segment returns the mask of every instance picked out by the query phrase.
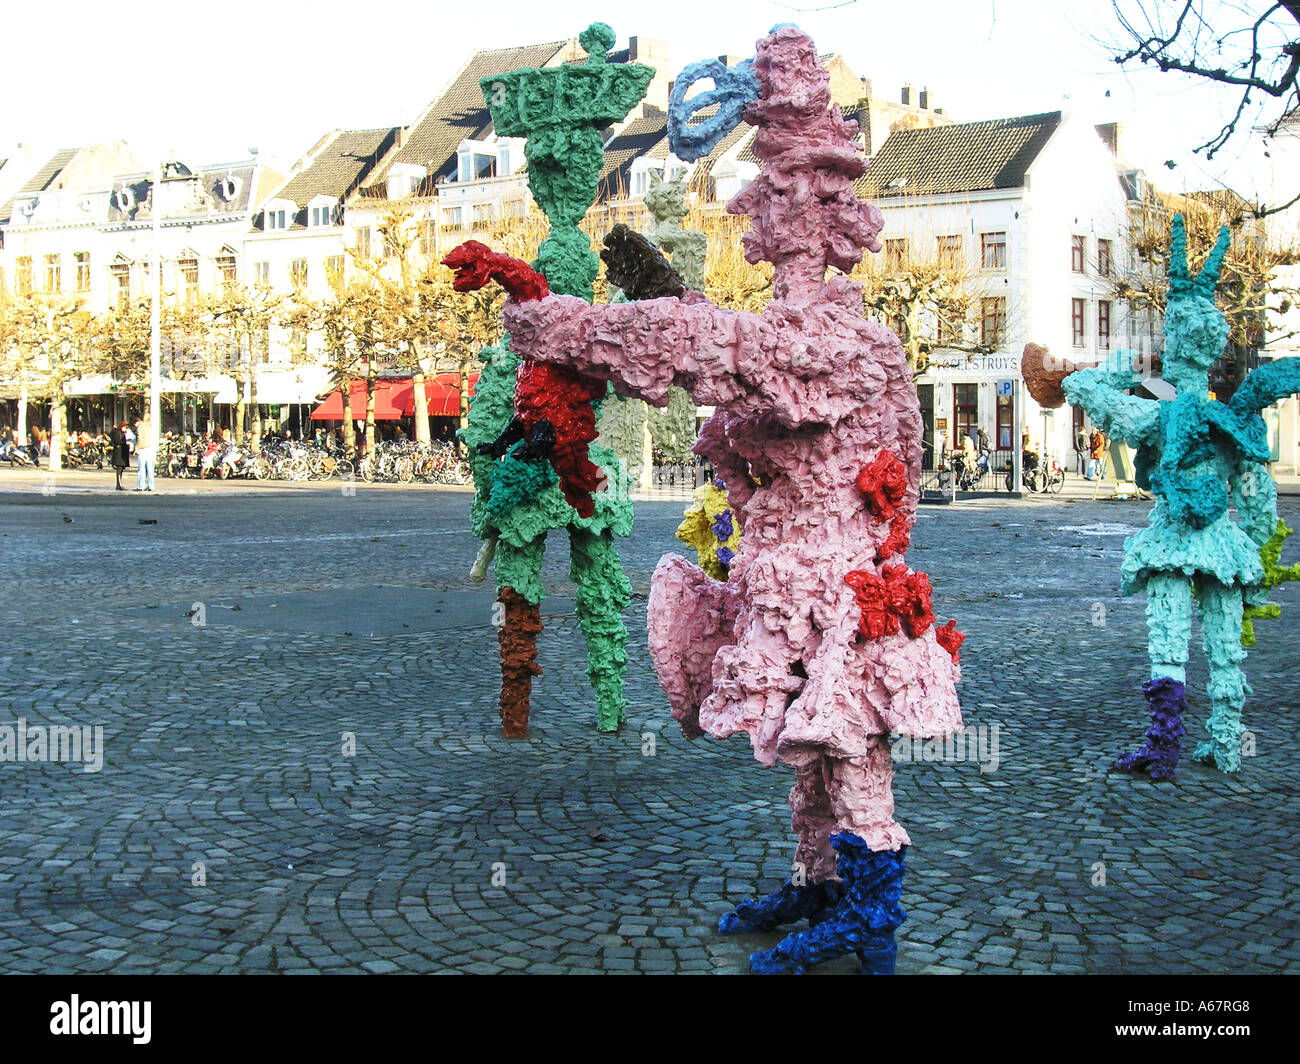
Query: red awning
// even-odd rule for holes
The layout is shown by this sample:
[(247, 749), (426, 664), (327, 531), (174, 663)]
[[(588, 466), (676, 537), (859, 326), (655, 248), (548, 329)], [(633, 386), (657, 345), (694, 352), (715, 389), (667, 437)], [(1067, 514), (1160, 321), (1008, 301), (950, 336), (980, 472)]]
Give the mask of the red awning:
[[(443, 416), (458, 417), (460, 412), (459, 379), (457, 373), (443, 373), (425, 379), (425, 392), (429, 416)], [(475, 372), (468, 375), (468, 395), (473, 398), (479, 374)], [(410, 393), (411, 413), (414, 407), (414, 389)]]
[[(394, 420), (414, 414), (414, 390), (411, 378), (382, 378), (375, 382), (375, 420)], [(459, 416), (459, 383), (457, 373), (444, 373), (425, 380), (425, 391), (429, 416)], [(311, 413), (312, 420), (341, 420), (343, 416), (341, 390), (337, 389)], [(366, 415), (366, 383), (364, 379), (352, 379), (350, 393), (351, 413), (354, 420), (364, 420)], [(469, 394), (473, 395), (478, 373), (469, 376)]]

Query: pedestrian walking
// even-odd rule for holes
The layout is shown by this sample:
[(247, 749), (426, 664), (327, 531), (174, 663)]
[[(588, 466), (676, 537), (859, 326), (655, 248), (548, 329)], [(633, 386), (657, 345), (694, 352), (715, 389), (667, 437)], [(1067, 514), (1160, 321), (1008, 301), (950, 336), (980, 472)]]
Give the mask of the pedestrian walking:
[(1074, 450), (1076, 454), (1078, 473), (1084, 476), (1088, 473), (1087, 465), (1090, 451), (1090, 439), (1088, 431), (1081, 425), (1074, 435)]
[(154, 488), (154, 478), (156, 451), (152, 422), (138, 419), (135, 424), (136, 452), (138, 469), (136, 490), (153, 492)]
[(1103, 458), (1106, 447), (1106, 439), (1099, 429), (1094, 426), (1089, 441), (1089, 461), (1086, 475), (1086, 479), (1090, 480), (1101, 477), (1104, 472)]
[(29, 439), (28, 452), (34, 465), (39, 467), (40, 451), (40, 433), (38, 427), (32, 426), (29, 432)]
[(129, 464), (129, 447), (126, 434), (128, 426), (126, 420), (113, 427), (109, 434), (111, 454), (111, 463), (116, 475), (116, 490), (125, 490), (121, 482), (122, 474)]

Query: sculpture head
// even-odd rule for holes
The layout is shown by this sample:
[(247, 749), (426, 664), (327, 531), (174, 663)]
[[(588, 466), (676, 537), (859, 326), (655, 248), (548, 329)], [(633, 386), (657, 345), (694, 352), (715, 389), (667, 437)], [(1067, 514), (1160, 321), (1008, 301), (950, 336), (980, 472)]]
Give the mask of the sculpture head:
[(1223, 259), (1230, 241), (1230, 232), (1226, 226), (1221, 229), (1216, 243), (1199, 274), (1193, 278), (1186, 259), (1186, 232), (1183, 216), (1174, 216), (1168, 268), (1169, 290), (1164, 320), (1165, 351), (1162, 357), (1163, 373), (1181, 392), (1194, 388), (1202, 391), (1206, 390), (1208, 369), (1223, 353), (1230, 329), (1224, 315), (1215, 304), (1214, 295)]
[(752, 230), (743, 237), (747, 261), (769, 260), (777, 267), (776, 292), (778, 299), (790, 294), (791, 286), (822, 283), (826, 264), (848, 272), (859, 263), (864, 248), (880, 251), (878, 236), (884, 221), (878, 209), (855, 196), (852, 182), (865, 172), (866, 165), (853, 140), (857, 124), (842, 120), (838, 107), (832, 104), (828, 74), (819, 62), (813, 42), (794, 26), (782, 25), (759, 43), (754, 68), (761, 96), (745, 108), (745, 119), (757, 127), (755, 150), (763, 166), (757, 178), (726, 205), (730, 213), (746, 213), (752, 220)]
[(727, 212), (748, 214), (753, 228), (742, 237), (746, 260), (756, 263), (762, 259), (801, 275), (815, 275), (819, 283), (828, 264), (849, 272), (860, 262), (864, 248), (880, 251), (878, 234), (883, 226), (883, 217), (875, 206), (858, 198), (852, 190), (852, 179), (835, 160), (827, 159), (819, 163), (765, 166), (756, 179), (727, 204)]
[(650, 183), (643, 202), (656, 224), (671, 223), (679, 226), (688, 213), (685, 197), (687, 173), (683, 170), (669, 180), (664, 182), (656, 172), (650, 171)]

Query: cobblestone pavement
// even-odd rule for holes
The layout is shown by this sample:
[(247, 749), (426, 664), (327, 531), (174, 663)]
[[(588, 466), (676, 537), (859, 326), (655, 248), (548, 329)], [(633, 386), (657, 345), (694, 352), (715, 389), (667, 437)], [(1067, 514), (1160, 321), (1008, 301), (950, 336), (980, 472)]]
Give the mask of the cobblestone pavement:
[[(630, 724), (620, 736), (598, 736), (567, 576), (567, 544), (553, 536), (531, 739), (509, 742), (498, 736), (491, 589), (464, 581), (477, 544), (464, 532), (468, 500), (464, 493), (370, 488), (142, 496), (40, 489), (0, 495), (6, 579), (0, 723), (103, 725), (106, 760), (98, 774), (70, 764), (0, 764), (0, 967), (5, 971), (100, 972), (530, 971), (744, 972), (747, 954), (779, 936), (719, 937), (716, 920), (735, 901), (772, 889), (790, 873), (789, 771), (761, 769), (743, 740), (685, 742), (671, 720), (645, 650), (644, 598), (655, 560), (671, 548), (681, 503), (643, 503), (623, 555), (637, 593), (631, 608)], [(1256, 752), (1235, 779), (1186, 762), (1174, 787), (1109, 772), (1111, 758), (1145, 729), (1143, 603), (1116, 593), (1122, 536), (1145, 521), (1144, 503), (1066, 504), (1035, 498), (922, 509), (909, 561), (932, 575), (937, 613), (966, 630), (961, 691), (969, 734), (998, 739), (975, 760), (898, 764), (898, 814), (911, 833), (899, 972), (1195, 972), (1300, 970), (1300, 880), (1293, 835), (1300, 816), (1300, 770), (1285, 753), (1300, 743), (1293, 646), (1300, 593), (1283, 588), (1283, 621), (1263, 623), (1248, 665)], [(1194, 650), (1190, 732), (1203, 732), (1205, 666)], [(1300, 525), (1300, 499), (1284, 499), (1283, 515)]]

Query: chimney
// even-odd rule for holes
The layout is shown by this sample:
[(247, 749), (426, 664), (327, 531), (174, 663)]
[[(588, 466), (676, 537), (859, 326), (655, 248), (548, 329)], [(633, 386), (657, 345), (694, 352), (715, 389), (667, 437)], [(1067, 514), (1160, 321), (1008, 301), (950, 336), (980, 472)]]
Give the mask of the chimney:
[(920, 90), (918, 103), (921, 110), (929, 110), (931, 107), (931, 95), (927, 87)]
[(904, 106), (913, 106), (913, 90), (910, 83), (906, 83), (902, 88), (901, 95), (901, 101)]

